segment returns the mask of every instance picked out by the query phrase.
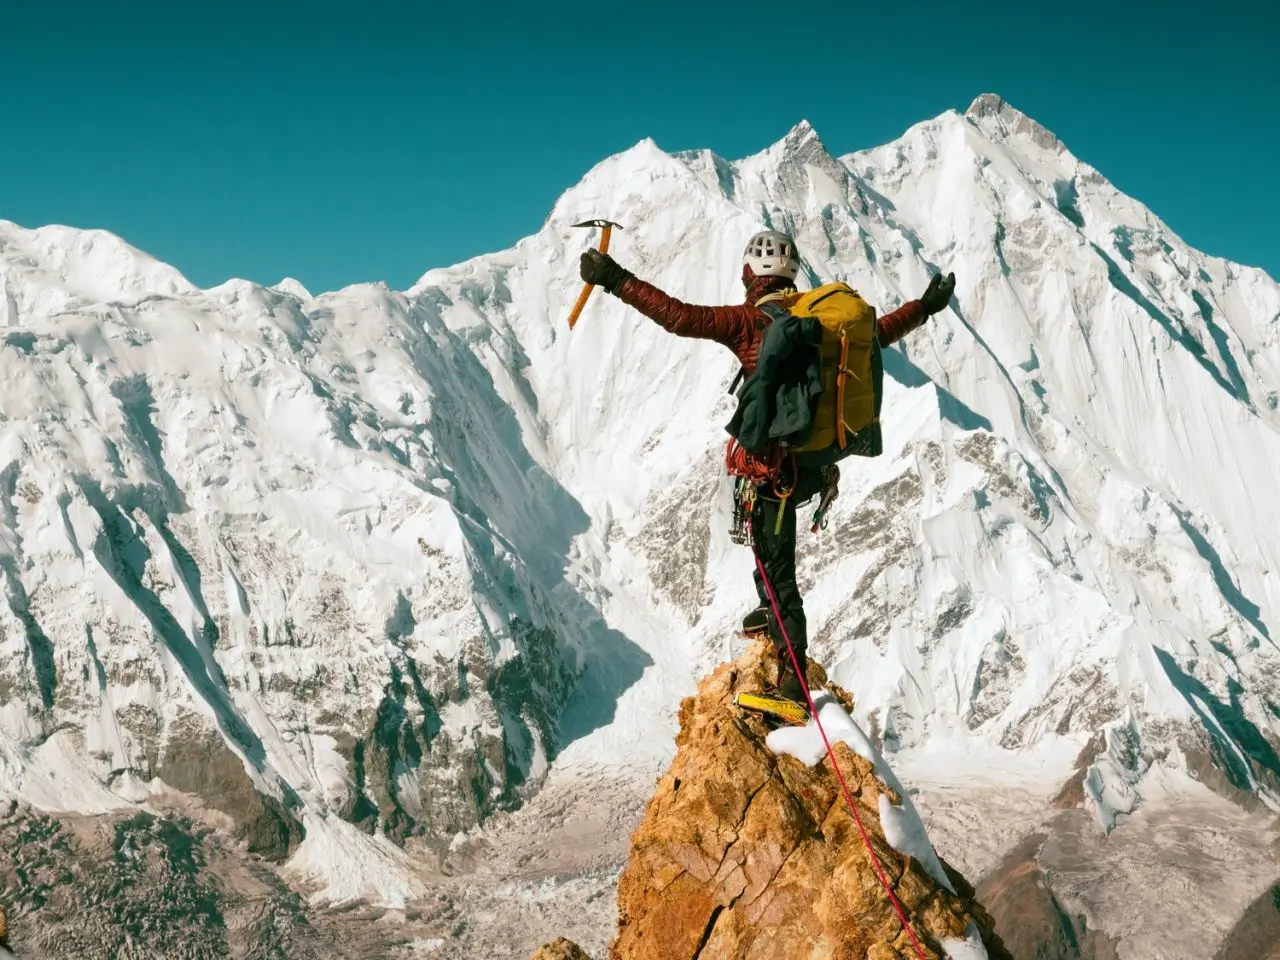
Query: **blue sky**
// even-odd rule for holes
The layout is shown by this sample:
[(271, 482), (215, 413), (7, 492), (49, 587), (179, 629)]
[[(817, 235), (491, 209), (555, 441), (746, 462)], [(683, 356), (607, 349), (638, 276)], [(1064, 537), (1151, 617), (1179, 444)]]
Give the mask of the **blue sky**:
[(733, 160), (765, 148), (806, 117), (836, 155), (883, 143), (917, 122), (995, 91), (1057, 133), (1076, 154), (1149, 206), (1195, 247), (1280, 274), (1280, 16), (1260, 3), (1129, 4), (779, 3), (469, 3), (441, 11), (439, 3), (224, 2), (206, 5), (149, 2), (1, 4), (0, 217), (28, 226), (56, 223), (110, 229), (208, 287), (234, 275), (269, 284), (291, 274), (316, 291), (377, 279), (403, 289), (427, 269), (508, 246), (539, 228), (557, 196), (599, 160), (650, 135), (666, 150), (708, 147)]

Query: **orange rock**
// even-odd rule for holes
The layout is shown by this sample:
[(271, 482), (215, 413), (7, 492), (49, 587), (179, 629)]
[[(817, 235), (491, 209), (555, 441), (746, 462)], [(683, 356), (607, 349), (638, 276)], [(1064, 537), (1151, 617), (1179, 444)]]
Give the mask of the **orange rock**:
[(592, 960), (583, 950), (570, 940), (562, 937), (544, 945), (532, 956), (531, 960)]
[[(702, 682), (697, 695), (682, 702), (676, 755), (632, 839), (632, 857), (619, 882), (619, 930), (609, 952), (611, 960), (757, 958), (881, 960), (916, 956), (902, 925), (875, 872), (859, 832), (838, 790), (829, 758), (811, 769), (792, 757), (773, 755), (764, 742), (769, 729), (762, 719), (739, 711), (732, 702), (736, 692), (761, 692), (774, 668), (767, 644), (758, 640), (736, 663), (723, 664)], [(877, 777), (873, 764), (839, 743), (836, 756), (883, 869), (929, 959), (942, 958), (940, 939), (963, 935), (970, 920), (977, 921), (993, 960), (1007, 956), (981, 906), (942, 887), (923, 867), (894, 850), (885, 839), (879, 819), (880, 796), (898, 805), (902, 799)], [(829, 689), (843, 704), (852, 705), (846, 692), (833, 689), (819, 665), (810, 665), (809, 684)], [(669, 880), (673, 870), (682, 871), (676, 883)]]
[[(611, 960), (918, 960), (917, 953), (873, 866), (861, 834), (841, 794), (828, 757), (812, 768), (791, 757), (775, 755), (764, 742), (770, 728), (762, 718), (738, 710), (734, 694), (763, 691), (777, 666), (767, 642), (759, 639), (737, 661), (720, 665), (680, 707), (676, 756), (658, 784), (632, 840), (631, 857), (618, 883), (618, 930), (608, 952)], [(891, 848), (879, 820), (880, 797), (901, 805), (902, 799), (880, 779), (873, 764), (842, 743), (833, 749), (877, 858), (928, 960), (943, 960), (942, 939), (963, 936), (971, 920), (982, 934), (990, 960), (1012, 960), (967, 882), (948, 867), (949, 891), (921, 864)], [(849, 710), (853, 699), (829, 682), (821, 666), (809, 664), (809, 684), (827, 689)]]

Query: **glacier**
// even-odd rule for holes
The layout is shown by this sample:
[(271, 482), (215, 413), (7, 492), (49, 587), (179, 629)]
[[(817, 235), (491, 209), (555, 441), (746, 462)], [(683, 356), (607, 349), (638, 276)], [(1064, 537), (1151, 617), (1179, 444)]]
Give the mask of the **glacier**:
[(610, 252), (637, 275), (692, 303), (738, 302), (744, 238), (765, 225), (792, 233), (806, 262), (805, 285), (844, 279), (883, 312), (920, 293), (935, 270), (956, 272), (954, 305), (886, 353), (885, 456), (846, 464), (827, 531), (800, 539), (811, 652), (857, 700), (856, 720), (901, 771), (944, 777), (957, 770), (1012, 770), (1041, 784), (1073, 784), (1099, 831), (1111, 831), (1176, 782), (1196, 782), (1232, 802), (1280, 812), (1280, 508), (1273, 494), (1280, 455), (1280, 286), (1263, 272), (1198, 252), (1034, 121), (992, 94), (874, 149), (835, 158), (807, 122), (758, 155), (732, 162), (707, 151), (665, 152), (649, 139), (598, 164), (558, 200), (541, 229), (511, 249), (426, 273), (405, 292), (372, 282), (314, 296), (291, 278), (268, 288), (238, 280), (200, 290), (168, 266), (104, 232), (0, 223), (0, 570), (0, 790), (43, 811), (84, 814), (170, 805), (191, 794), (321, 899), (405, 904), (489, 820), (558, 783), (648, 783), (670, 758), (678, 701), (722, 657), (738, 619), (755, 604), (749, 553), (728, 541), (729, 489), (720, 466), (735, 360), (716, 344), (675, 338), (598, 290), (572, 333), (565, 326), (586, 234), (570, 224), (599, 216), (622, 222)]

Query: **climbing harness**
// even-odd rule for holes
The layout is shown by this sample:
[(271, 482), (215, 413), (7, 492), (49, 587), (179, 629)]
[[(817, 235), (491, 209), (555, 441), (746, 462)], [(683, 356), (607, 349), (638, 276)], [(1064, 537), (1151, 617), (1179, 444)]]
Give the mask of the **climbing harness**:
[[(731, 541), (740, 545), (753, 546), (755, 541), (751, 531), (750, 520), (758, 498), (758, 490), (764, 481), (739, 475), (736, 479), (734, 494), (734, 506), (730, 536)], [(778, 512), (773, 531), (775, 537), (780, 536), (788, 500), (794, 491), (795, 485), (794, 480), (790, 486), (782, 485), (780, 476), (775, 476), (768, 479), (774, 498), (778, 501)]]
[(872, 846), (870, 837), (852, 799), (848, 786), (836, 760), (832, 747), (820, 719), (805, 677), (782, 619), (779, 603), (760, 556), (756, 553), (756, 564), (772, 608), (778, 628), (783, 638), (794, 669), (804, 692), (809, 711), (820, 733), (846, 803), (857, 826), (875, 872), (898, 918), (906, 931), (919, 960), (927, 960), (921, 945), (889, 883), (879, 859)]
[[(794, 455), (779, 445), (773, 445), (768, 456), (762, 457), (751, 454), (734, 439), (730, 439), (726, 447), (725, 464), (727, 473), (737, 478), (735, 490), (735, 506), (731, 539), (737, 544), (748, 545), (754, 542), (749, 527), (749, 519), (756, 500), (759, 487), (768, 482), (774, 498), (779, 502), (778, 514), (773, 533), (774, 537), (780, 535), (788, 500), (794, 491), (798, 475)], [(783, 467), (789, 463), (791, 483), (786, 485), (783, 478), (787, 471)]]
[(755, 507), (759, 487), (766, 482), (774, 484), (781, 467), (781, 456), (780, 451), (767, 459), (752, 456), (731, 437), (726, 447), (725, 460), (726, 472), (735, 479), (733, 520), (730, 532), (731, 541), (740, 545), (751, 546), (755, 543), (750, 530), (750, 518)]

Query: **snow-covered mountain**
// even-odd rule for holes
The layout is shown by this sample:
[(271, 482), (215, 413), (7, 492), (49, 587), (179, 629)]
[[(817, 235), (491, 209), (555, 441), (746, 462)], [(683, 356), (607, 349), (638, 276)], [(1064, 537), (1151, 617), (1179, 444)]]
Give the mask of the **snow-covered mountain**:
[(845, 278), (884, 312), (921, 292), (933, 270), (956, 271), (956, 305), (887, 353), (884, 457), (848, 464), (828, 530), (804, 543), (803, 571), (813, 648), (892, 752), (938, 768), (1027, 757), (1058, 781), (1074, 780), (1103, 828), (1140, 805), (1150, 782), (1188, 773), (1225, 795), (1280, 808), (1280, 508), (1273, 494), (1280, 455), (1280, 287), (1262, 272), (1198, 253), (1029, 118), (989, 94), (874, 150), (835, 159), (805, 122), (764, 153), (733, 163), (705, 151), (668, 155), (648, 140), (599, 164), (559, 200), (542, 229), (510, 250), (430, 272), (405, 293), (367, 284), (315, 297), (290, 279), (268, 289), (236, 280), (206, 291), (105, 233), (0, 224), (0, 486), (6, 607), (0, 614), (0, 784), (42, 809), (93, 812), (158, 801), (167, 787), (197, 793), (254, 844), (337, 897), (374, 892), (387, 901), (413, 897), (422, 883), (397, 843), (418, 834), (440, 851), (492, 810), (518, 803), (546, 774), (648, 780), (672, 754), (673, 711), (701, 673), (725, 656), (734, 624), (754, 602), (748, 552), (728, 542), (728, 488), (719, 466), (735, 361), (721, 346), (675, 338), (599, 291), (571, 334), (564, 318), (578, 292), (577, 255), (594, 237), (569, 225), (596, 216), (622, 222), (610, 252), (639, 275), (693, 303), (736, 302), (741, 244), (763, 224), (793, 232), (808, 266), (808, 284)]

